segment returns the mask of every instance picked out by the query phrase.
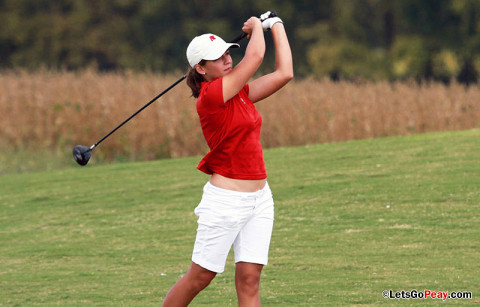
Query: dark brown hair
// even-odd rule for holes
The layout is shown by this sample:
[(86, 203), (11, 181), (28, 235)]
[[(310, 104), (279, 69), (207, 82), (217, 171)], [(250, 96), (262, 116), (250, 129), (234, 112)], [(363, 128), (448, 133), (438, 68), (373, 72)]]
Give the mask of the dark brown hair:
[[(190, 68), (187, 74), (187, 79), (186, 81), (188, 86), (191, 88), (193, 97), (198, 98), (199, 94), (200, 94), (201, 82), (205, 82), (206, 81), (203, 75), (199, 74), (196, 70), (195, 68)], [(206, 61), (202, 60), (203, 61), (200, 61), (199, 65), (204, 65)]]

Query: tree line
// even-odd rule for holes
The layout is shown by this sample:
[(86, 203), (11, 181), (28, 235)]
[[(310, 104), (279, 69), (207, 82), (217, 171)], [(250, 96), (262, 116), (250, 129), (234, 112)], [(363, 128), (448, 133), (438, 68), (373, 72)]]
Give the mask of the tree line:
[[(34, 69), (41, 67), (74, 70), (93, 66), (100, 70), (145, 69), (163, 72), (184, 71), (189, 67), (185, 58), (186, 46), (194, 36), (209, 32), (215, 33), (227, 40), (232, 39), (240, 33), (243, 22), (250, 16), (258, 15), (267, 10), (276, 10), (285, 23), (294, 55), (296, 77), (314, 76), (318, 78), (383, 80), (404, 79), (434, 79), (448, 82), (453, 79), (467, 83), (476, 82), (480, 71), (480, 0), (324, 0), (320, 1), (298, 0), (231, 0), (227, 1), (197, 0), (174, 1), (168, 0), (0, 0), (0, 69), (19, 67)], [(269, 52), (266, 66), (273, 64), (273, 53)], [(234, 60), (239, 60), (240, 52), (233, 52)], [(267, 47), (273, 44), (267, 34)]]

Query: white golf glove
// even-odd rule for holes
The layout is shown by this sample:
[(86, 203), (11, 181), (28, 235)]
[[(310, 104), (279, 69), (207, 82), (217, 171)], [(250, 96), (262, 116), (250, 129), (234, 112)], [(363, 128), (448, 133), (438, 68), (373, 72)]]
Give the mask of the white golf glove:
[(283, 23), (283, 21), (274, 13), (269, 12), (271, 11), (267, 11), (267, 12), (263, 14), (260, 17), (261, 22), (262, 20), (262, 26), (265, 32), (266, 31), (271, 30), (274, 24), (279, 23)]

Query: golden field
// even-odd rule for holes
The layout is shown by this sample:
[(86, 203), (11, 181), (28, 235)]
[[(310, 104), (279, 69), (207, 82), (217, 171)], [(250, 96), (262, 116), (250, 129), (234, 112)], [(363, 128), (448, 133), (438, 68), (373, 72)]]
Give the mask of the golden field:
[[(262, 140), (265, 148), (283, 146), (291, 146), (369, 138), (403, 135), (436, 131), (469, 129), (480, 126), (480, 91), (478, 86), (466, 86), (456, 83), (448, 85), (438, 83), (394, 82), (360, 83), (306, 80), (291, 81), (283, 90), (256, 105), (263, 117)], [(71, 150), (76, 143), (90, 146), (179, 78), (182, 74), (165, 76), (159, 73), (124, 72), (120, 73), (99, 73), (94, 70), (75, 72), (41, 70), (34, 72), (20, 71), (0, 72), (0, 124), (2, 152), (15, 155), (19, 152), (56, 152), (58, 156), (69, 155), (68, 159), (72, 161)], [(208, 149), (203, 138), (195, 108), (195, 99), (191, 97), (189, 88), (182, 82), (107, 139), (95, 150), (93, 159), (98, 161), (152, 159), (206, 154)], [(12, 159), (3, 157), (0, 162), (11, 163)]]

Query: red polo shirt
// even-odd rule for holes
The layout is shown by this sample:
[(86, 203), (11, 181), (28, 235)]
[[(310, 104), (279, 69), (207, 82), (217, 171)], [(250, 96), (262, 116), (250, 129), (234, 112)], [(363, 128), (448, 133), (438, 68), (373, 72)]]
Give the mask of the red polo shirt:
[(248, 83), (236, 96), (225, 102), (223, 101), (222, 78), (207, 82), (203, 82), (197, 102), (197, 109), (203, 133), (209, 147), (210, 151), (200, 162), (197, 168), (207, 174), (217, 173), (226, 177), (236, 179), (255, 180), (267, 178), (260, 137), (262, 119), (252, 102), (248, 97)]

